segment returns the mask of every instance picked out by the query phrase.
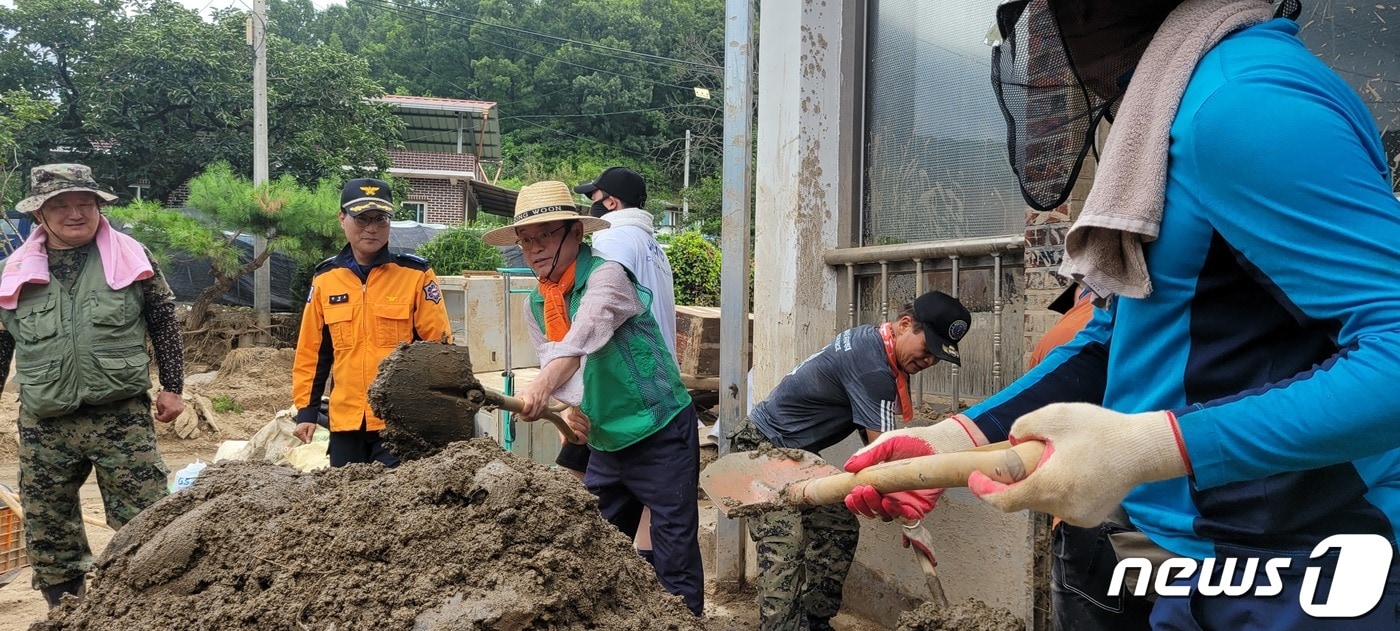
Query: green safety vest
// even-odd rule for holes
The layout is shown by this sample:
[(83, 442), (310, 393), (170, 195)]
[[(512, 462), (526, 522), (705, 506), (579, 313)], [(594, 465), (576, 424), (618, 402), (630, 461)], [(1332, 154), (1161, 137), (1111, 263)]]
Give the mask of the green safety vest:
[[(601, 451), (617, 451), (632, 445), (660, 430), (691, 403), (691, 397), (682, 382), (675, 362), (650, 311), (650, 292), (633, 280), (633, 285), (644, 303), (642, 312), (624, 322), (602, 348), (588, 356), (583, 375), (584, 391), (581, 408), (592, 423), (588, 444)], [(567, 297), (570, 319), (574, 318), (586, 289), (589, 275), (607, 260), (593, 257), (588, 246), (582, 245), (578, 256), (574, 287)], [(537, 289), (530, 294), (530, 307), (540, 330), (544, 332), (543, 297)]]
[(147, 392), (152, 386), (148, 370), (150, 359), (145, 346), (147, 331), (143, 313), (144, 297), (139, 282), (115, 292), (107, 285), (100, 256), (94, 247), (77, 278), (75, 291), (70, 294), (57, 280), (46, 284), (26, 284), (21, 290), (16, 309), (0, 309), (0, 320), (15, 339), (15, 380), (20, 386), (20, 404), (37, 418), (54, 417), (73, 412), (82, 404), (95, 405), (115, 402)]

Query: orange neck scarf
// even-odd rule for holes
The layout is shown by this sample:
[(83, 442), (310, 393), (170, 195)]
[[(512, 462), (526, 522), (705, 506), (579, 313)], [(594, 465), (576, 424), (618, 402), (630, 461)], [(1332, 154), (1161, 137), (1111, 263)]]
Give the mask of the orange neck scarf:
[(577, 260), (570, 264), (558, 283), (545, 278), (539, 278), (539, 290), (544, 299), (543, 311), (545, 323), (545, 335), (548, 340), (554, 342), (561, 342), (569, 331), (571, 325), (566, 297), (573, 288), (575, 283), (575, 275)]
[(887, 359), (896, 382), (896, 386), (903, 422), (908, 423), (912, 421), (914, 414), (909, 388), (909, 376), (899, 365), (896, 358), (892, 323), (881, 324), (879, 331), (884, 347)]

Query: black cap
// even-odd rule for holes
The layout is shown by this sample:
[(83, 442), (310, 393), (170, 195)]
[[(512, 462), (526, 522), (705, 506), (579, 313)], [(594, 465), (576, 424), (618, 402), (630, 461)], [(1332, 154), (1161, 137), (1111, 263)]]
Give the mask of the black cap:
[(341, 210), (353, 218), (364, 212), (372, 210), (379, 210), (392, 214), (394, 209), (390, 187), (388, 183), (381, 180), (369, 178), (359, 178), (348, 181), (342, 189), (341, 200)]
[(614, 166), (606, 169), (595, 179), (589, 182), (581, 183), (573, 188), (574, 192), (588, 196), (596, 190), (601, 190), (611, 196), (617, 198), (629, 207), (641, 208), (645, 205), (647, 198), (646, 184), (641, 175), (628, 168), (620, 166)]
[(916, 298), (913, 304), (914, 317), (924, 330), (927, 347), (931, 354), (941, 360), (960, 366), (960, 359), (957, 346), (967, 333), (970, 327), (971, 317), (966, 307), (953, 297), (938, 291), (930, 291)]

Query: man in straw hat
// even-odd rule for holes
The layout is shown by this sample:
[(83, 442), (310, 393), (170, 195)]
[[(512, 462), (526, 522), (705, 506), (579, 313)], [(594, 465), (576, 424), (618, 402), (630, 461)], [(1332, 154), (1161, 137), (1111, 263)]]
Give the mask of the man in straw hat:
[(30, 194), (16, 208), (32, 215), (39, 228), (0, 266), (0, 384), (13, 356), (19, 391), (20, 486), (28, 556), (33, 570), (32, 584), (53, 608), (66, 593), (81, 598), (92, 559), (84, 531), (78, 491), (95, 466), (109, 525), (117, 529), (167, 494), (167, 470), (157, 450), (151, 409), (149, 363), (145, 340), (150, 336), (162, 387), (155, 400), (155, 420), (168, 423), (182, 413), (183, 349), (173, 294), (149, 253), (141, 244), (111, 227), (99, 207), (118, 198), (97, 185), (88, 166), (52, 163), (32, 169)]
[(703, 613), (703, 574), (698, 543), (697, 487), (699, 451), (694, 410), (675, 363), (648, 308), (651, 296), (622, 265), (597, 257), (582, 241), (584, 234), (609, 227), (602, 219), (579, 215), (567, 185), (551, 181), (527, 185), (518, 195), (513, 225), (487, 232), (482, 239), (490, 245), (519, 244), (540, 285), (531, 295), (527, 326), (541, 362), (540, 374), (520, 392), (526, 408), (520, 417), (528, 421), (537, 419), (552, 396), (574, 407), (564, 413), (571, 423), (587, 429), (590, 456), (583, 483), (598, 498), (601, 515), (630, 538), (635, 537), (642, 508), (651, 508), (652, 563), (662, 586), (681, 597), (696, 616)]
[(380, 363), (399, 343), (420, 340), (451, 342), (450, 324), (436, 276), (426, 260), (413, 254), (391, 254), (388, 248), (391, 216), (394, 208), (389, 183), (376, 179), (351, 179), (343, 187), (339, 220), (348, 242), (341, 252), (323, 261), (316, 268), (302, 318), (293, 369), (293, 401), (298, 410), (294, 434), (304, 442), (311, 442), (328, 379), (333, 379), (328, 412), (330, 436), (327, 453), (333, 468), (353, 463), (379, 462), (390, 468), (399, 464), (380, 436), (385, 424), (371, 411), (366, 394)]

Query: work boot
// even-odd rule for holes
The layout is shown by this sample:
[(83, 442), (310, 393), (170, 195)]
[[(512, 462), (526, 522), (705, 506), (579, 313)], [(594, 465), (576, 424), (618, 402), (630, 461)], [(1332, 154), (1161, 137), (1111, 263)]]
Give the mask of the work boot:
[(810, 616), (807, 616), (807, 631), (834, 631), (829, 618)]
[(81, 600), (85, 592), (85, 577), (80, 577), (68, 581), (47, 587), (41, 588), (42, 594), (50, 609), (57, 607), (64, 595), (71, 595)]

